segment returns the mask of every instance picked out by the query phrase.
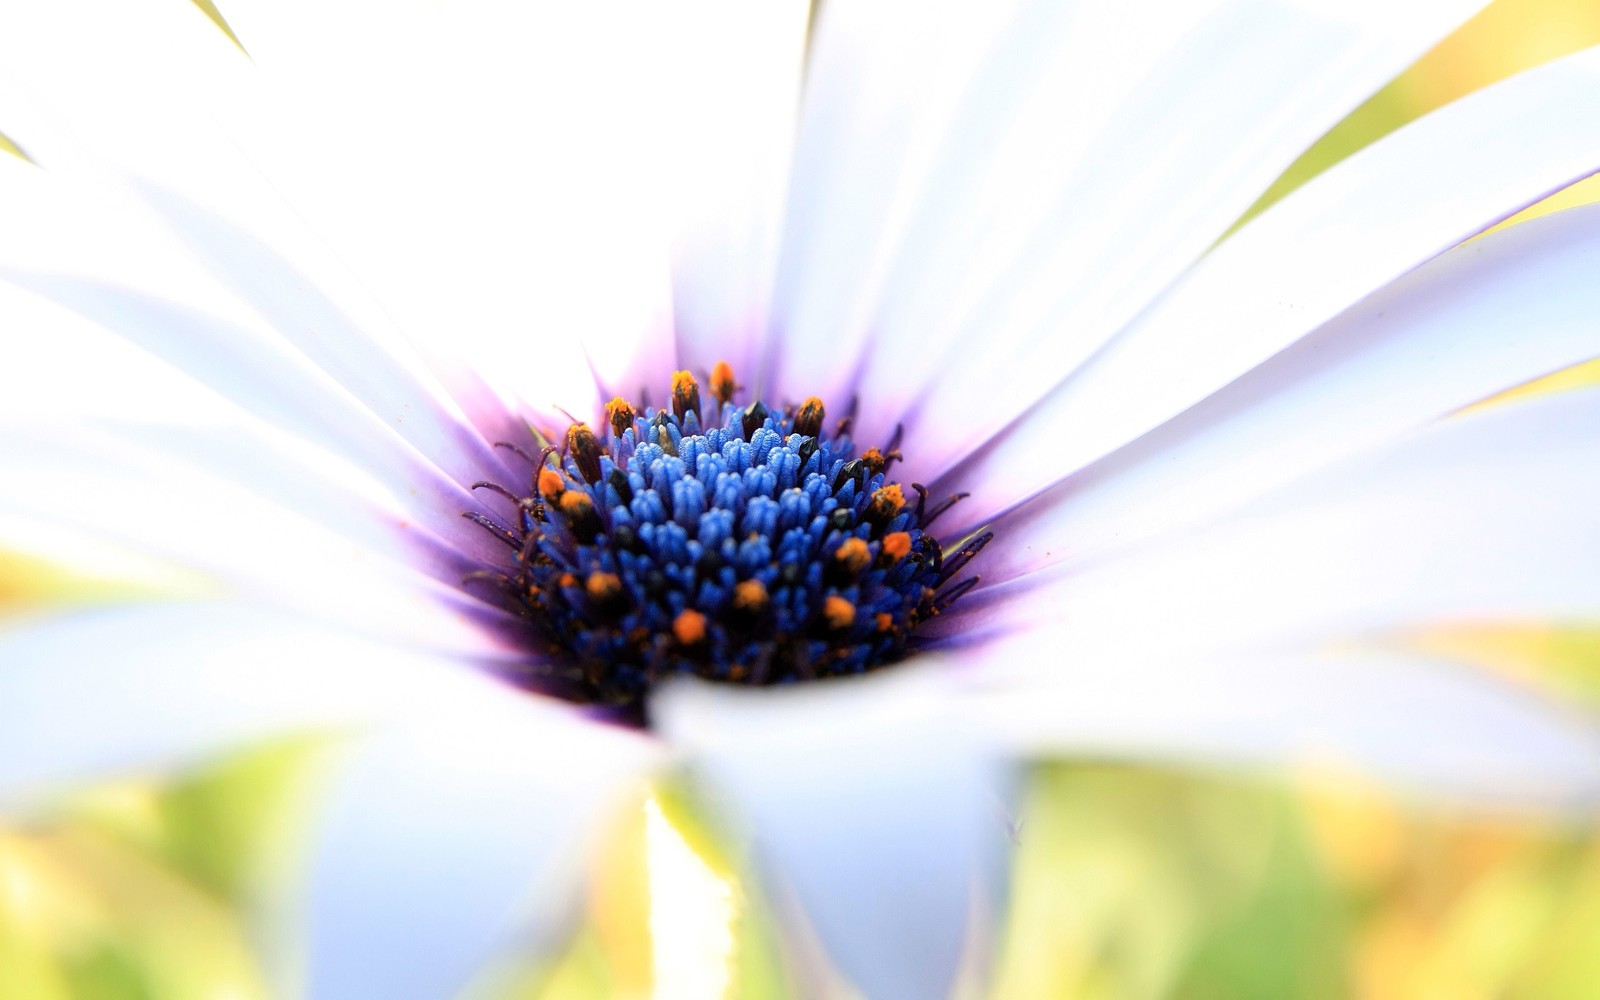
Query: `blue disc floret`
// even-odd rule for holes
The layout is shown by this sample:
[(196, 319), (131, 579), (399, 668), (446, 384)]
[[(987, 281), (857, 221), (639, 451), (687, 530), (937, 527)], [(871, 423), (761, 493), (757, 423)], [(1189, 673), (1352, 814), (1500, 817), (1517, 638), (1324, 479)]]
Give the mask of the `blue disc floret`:
[(689, 371), (674, 374), (667, 409), (637, 408), (619, 397), (608, 404), (600, 432), (577, 422), (538, 456), (526, 494), (481, 482), (516, 502), (519, 525), (504, 525), (483, 513), (468, 513), (514, 550), (507, 571), (473, 575), (493, 581), (536, 636), (534, 686), (577, 700), (618, 707), (641, 719), (646, 696), (656, 683), (682, 673), (722, 682), (768, 685), (862, 673), (903, 658), (915, 645), (914, 629), (971, 588), (977, 579), (951, 580), (993, 536), (979, 533), (950, 553), (926, 530), (959, 496), (930, 508), (919, 484), (914, 504), (887, 474), (899, 455), (893, 445), (856, 455), (846, 420), (828, 434), (823, 401), (813, 397), (779, 411), (756, 401), (739, 407), (731, 368), (721, 362), (711, 371), (708, 400)]

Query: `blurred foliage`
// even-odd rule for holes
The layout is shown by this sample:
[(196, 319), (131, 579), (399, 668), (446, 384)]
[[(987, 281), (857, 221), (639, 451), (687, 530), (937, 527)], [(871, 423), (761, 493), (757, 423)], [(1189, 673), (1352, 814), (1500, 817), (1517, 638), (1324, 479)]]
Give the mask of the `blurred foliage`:
[(273, 997), (263, 957), (272, 948), (255, 924), (286, 879), (285, 868), (306, 788), (306, 767), (316, 747), (307, 743), (255, 749), (180, 776), (106, 783), (73, 791), (0, 829), (0, 996), (12, 1000), (247, 1000)]
[(1600, 997), (1600, 842), (1591, 826), (1446, 813), (1395, 800), (1347, 775), (1308, 775), (1297, 783), (1103, 765), (1058, 765), (1041, 770), (1022, 814), (1022, 841), (995, 999), (1190, 997), (1242, 998)]

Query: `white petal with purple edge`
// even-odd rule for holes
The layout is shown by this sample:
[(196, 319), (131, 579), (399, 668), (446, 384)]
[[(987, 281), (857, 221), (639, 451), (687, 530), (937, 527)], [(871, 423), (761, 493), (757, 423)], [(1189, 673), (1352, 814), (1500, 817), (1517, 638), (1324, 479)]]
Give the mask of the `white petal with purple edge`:
[(669, 689), (652, 704), (665, 736), (685, 751), (692, 774), (701, 780), (723, 817), (751, 835), (763, 868), (804, 909), (805, 919), (840, 971), (869, 997), (914, 999), (948, 996), (969, 943), (969, 931), (989, 917), (1003, 876), (1009, 836), (1009, 774), (987, 740), (966, 724), (957, 686), (938, 673), (907, 671), (894, 676), (830, 682), (800, 691), (738, 691), (685, 683)]
[[(1225, 241), (1092, 360), (992, 442), (986, 443), (940, 485), (977, 493), (973, 506), (992, 510), (1017, 501), (1173, 417), (1400, 275), (1550, 191), (1600, 168), (1600, 115), (1593, 96), (1600, 83), (1600, 51), (1590, 50), (1538, 68), (1459, 100), (1364, 149), (1306, 184)], [(1053, 458), (1049, 464), (1031, 460), (1045, 448)]]

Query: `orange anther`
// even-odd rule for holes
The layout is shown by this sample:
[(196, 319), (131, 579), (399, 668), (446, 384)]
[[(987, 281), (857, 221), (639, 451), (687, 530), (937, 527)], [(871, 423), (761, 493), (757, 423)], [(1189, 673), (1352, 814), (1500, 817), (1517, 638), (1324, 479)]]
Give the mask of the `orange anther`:
[(541, 496), (548, 500), (553, 500), (561, 496), (567, 490), (563, 478), (560, 473), (553, 469), (547, 467), (541, 469), (538, 478), (538, 489)]
[(848, 628), (854, 623), (856, 610), (855, 606), (845, 598), (835, 594), (825, 598), (823, 609), (823, 617), (830, 628), (836, 630), (843, 630)]
[(834, 557), (850, 574), (857, 574), (867, 566), (872, 558), (867, 542), (859, 538), (852, 537), (843, 542), (834, 553)]
[(615, 600), (622, 595), (622, 585), (619, 577), (611, 573), (598, 571), (589, 574), (585, 582), (585, 590), (590, 599), (598, 603), (608, 603)]
[(569, 427), (566, 436), (568, 454), (572, 457), (585, 481), (592, 483), (598, 482), (601, 475), (600, 459), (604, 450), (594, 432), (585, 423), (577, 423)]
[(813, 437), (817, 436), (820, 432), (825, 415), (825, 408), (821, 399), (813, 396), (804, 400), (796, 414), (793, 425), (793, 431), (804, 436)]
[(609, 424), (615, 436), (620, 438), (624, 432), (633, 426), (636, 416), (634, 409), (627, 401), (620, 397), (614, 397), (606, 406), (606, 413)]
[(703, 614), (692, 609), (686, 609), (678, 614), (673, 620), (672, 629), (674, 636), (681, 645), (687, 646), (696, 644), (704, 640), (706, 633), (706, 619)]
[(865, 519), (875, 525), (881, 527), (900, 513), (906, 504), (902, 488), (897, 484), (889, 484), (873, 492), (864, 514)]
[(713, 397), (717, 399), (719, 406), (726, 405), (732, 401), (736, 388), (734, 374), (730, 365), (725, 361), (718, 361), (713, 367), (710, 378), (710, 390)]
[(907, 556), (911, 549), (911, 535), (906, 532), (891, 532), (882, 538), (882, 553), (889, 563), (897, 562)]
[(759, 579), (748, 579), (735, 585), (732, 601), (734, 607), (740, 610), (748, 612), (756, 612), (761, 610), (766, 606), (768, 599), (767, 589)]
[(687, 414), (693, 412), (698, 420), (700, 407), (699, 385), (690, 371), (679, 371), (672, 374), (671, 393), (673, 412), (681, 422)]

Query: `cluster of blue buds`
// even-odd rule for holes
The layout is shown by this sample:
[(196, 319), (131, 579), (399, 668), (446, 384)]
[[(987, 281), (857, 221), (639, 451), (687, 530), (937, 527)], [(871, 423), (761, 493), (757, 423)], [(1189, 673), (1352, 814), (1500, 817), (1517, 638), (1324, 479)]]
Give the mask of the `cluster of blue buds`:
[(642, 721), (646, 695), (659, 682), (682, 673), (722, 682), (767, 685), (862, 673), (906, 656), (916, 624), (937, 615), (976, 583), (976, 576), (951, 582), (993, 535), (980, 534), (949, 554), (926, 529), (961, 496), (929, 506), (924, 488), (914, 483), (915, 503), (885, 475), (898, 456), (894, 443), (856, 456), (845, 419), (831, 434), (824, 432), (825, 406), (815, 396), (783, 411), (734, 404), (736, 388), (730, 366), (719, 362), (708, 383), (716, 406), (703, 408), (698, 381), (687, 371), (673, 375), (670, 409), (637, 409), (619, 397), (610, 402), (601, 434), (578, 422), (536, 459), (531, 488), (526, 494), (479, 482), (517, 502), (521, 523), (513, 528), (479, 512), (468, 514), (515, 550), (506, 573), (480, 574), (498, 585), (538, 638), (536, 687), (582, 702), (612, 706)]

